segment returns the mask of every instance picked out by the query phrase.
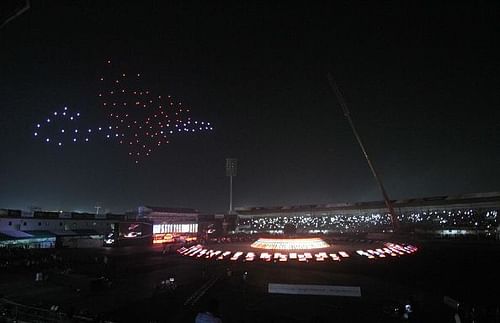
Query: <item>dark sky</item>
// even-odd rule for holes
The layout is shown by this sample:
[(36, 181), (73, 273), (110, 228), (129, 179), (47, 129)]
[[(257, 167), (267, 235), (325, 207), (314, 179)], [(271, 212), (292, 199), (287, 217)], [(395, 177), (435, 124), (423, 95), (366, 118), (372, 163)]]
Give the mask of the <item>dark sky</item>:
[[(140, 1), (127, 4), (122, 1), (33, 1), (30, 10), (0, 30), (0, 208), (25, 208), (37, 206), (47, 209), (92, 210), (96, 203), (115, 213), (144, 205), (195, 207), (205, 212), (227, 210), (228, 184), (224, 169), (226, 157), (239, 158), (238, 176), (235, 180), (235, 206), (298, 204), (381, 200), (381, 195), (327, 81), (326, 72), (332, 72), (344, 94), (354, 120), (391, 198), (400, 198), (500, 190), (500, 63), (500, 2), (471, 0), (468, 4), (414, 4), (337, 2), (333, 5), (291, 5), (290, 1), (276, 3), (230, 2)], [(69, 105), (91, 115), (100, 113), (96, 98), (96, 80), (103, 62), (109, 58), (144, 76), (145, 83), (162, 93), (174, 95), (190, 106), (195, 118), (212, 121), (216, 131), (202, 135), (176, 137), (147, 160), (136, 166), (123, 146), (103, 143), (60, 148), (40, 143), (32, 135), (34, 124), (58, 107)]]

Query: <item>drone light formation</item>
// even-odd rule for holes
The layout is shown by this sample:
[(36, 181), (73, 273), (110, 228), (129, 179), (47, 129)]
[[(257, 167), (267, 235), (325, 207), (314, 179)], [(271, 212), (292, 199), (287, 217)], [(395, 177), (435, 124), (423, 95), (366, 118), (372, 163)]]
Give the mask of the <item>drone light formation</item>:
[(82, 142), (89, 142), (91, 137), (92, 128), (85, 128), (80, 120), (80, 113), (73, 111), (67, 107), (61, 109), (50, 114), (50, 117), (45, 119), (44, 122), (37, 123), (33, 135), (42, 139), (43, 142), (57, 145), (57, 146), (61, 147), (67, 144)]
[(143, 158), (147, 158), (156, 150), (163, 145), (170, 143), (171, 138), (176, 135), (212, 131), (214, 126), (209, 122), (191, 119), (190, 109), (170, 95), (165, 96), (154, 93), (141, 82), (141, 74), (115, 73), (112, 64), (108, 59), (105, 73), (99, 77), (99, 91), (97, 95), (100, 109), (104, 112), (105, 116), (102, 123), (98, 125), (86, 126), (81, 119), (81, 113), (67, 107), (53, 112), (43, 121), (36, 123), (33, 135), (47, 144), (53, 144), (62, 147), (68, 144), (88, 143), (97, 136), (109, 141), (127, 146), (128, 154), (137, 164)]

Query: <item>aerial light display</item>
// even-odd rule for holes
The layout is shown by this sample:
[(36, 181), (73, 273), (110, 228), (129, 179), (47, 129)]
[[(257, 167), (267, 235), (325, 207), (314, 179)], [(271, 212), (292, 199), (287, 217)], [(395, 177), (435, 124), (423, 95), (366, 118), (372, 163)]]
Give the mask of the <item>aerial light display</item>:
[(129, 74), (114, 70), (112, 61), (107, 61), (105, 70), (98, 80), (98, 91), (97, 96), (99, 108), (103, 116), (98, 123), (85, 122), (81, 117), (83, 113), (69, 106), (65, 106), (51, 112), (43, 119), (36, 123), (33, 132), (34, 137), (46, 144), (55, 145), (61, 148), (69, 144), (88, 144), (98, 138), (111, 143), (115, 143), (126, 146), (128, 154), (137, 164), (142, 159), (148, 157), (161, 146), (169, 143), (174, 136), (211, 131), (213, 130), (213, 126), (210, 122), (191, 119), (191, 109), (169, 95), (163, 95), (155, 93), (147, 87), (141, 79), (141, 74)]

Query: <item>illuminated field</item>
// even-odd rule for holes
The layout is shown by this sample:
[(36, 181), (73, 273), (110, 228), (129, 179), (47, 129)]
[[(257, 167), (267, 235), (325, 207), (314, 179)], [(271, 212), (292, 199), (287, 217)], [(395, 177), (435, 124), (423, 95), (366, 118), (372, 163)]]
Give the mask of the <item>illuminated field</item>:
[[(356, 259), (374, 261), (411, 255), (417, 252), (418, 248), (414, 246), (401, 243), (379, 242), (369, 244), (361, 242), (337, 242), (333, 245), (329, 245), (321, 239), (318, 239), (326, 245), (319, 250), (305, 249), (303, 244), (296, 244), (304, 249), (290, 249), (287, 244), (287, 249), (267, 249), (261, 252), (256, 252), (254, 245), (258, 242), (262, 243), (261, 238), (252, 244), (246, 243), (233, 243), (210, 245), (205, 246), (200, 244), (189, 247), (183, 247), (178, 250), (179, 254), (197, 259), (223, 261), (264, 262), (277, 262), (281, 263), (292, 262), (333, 262), (337, 263)], [(296, 239), (299, 240), (310, 240), (308, 239)], [(278, 239), (269, 239), (274, 241)]]
[(325, 242), (325, 241), (319, 238), (312, 238), (290, 239), (278, 239), (264, 238), (260, 238), (251, 245), (251, 247), (259, 249), (276, 250), (305, 250), (327, 248), (331, 246)]

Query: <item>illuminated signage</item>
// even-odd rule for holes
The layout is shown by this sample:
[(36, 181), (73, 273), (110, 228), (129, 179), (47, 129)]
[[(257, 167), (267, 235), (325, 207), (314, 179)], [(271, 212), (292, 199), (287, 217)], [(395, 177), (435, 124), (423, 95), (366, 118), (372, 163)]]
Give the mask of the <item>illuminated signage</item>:
[(153, 237), (153, 244), (155, 244), (170, 243), (175, 242), (175, 239), (173, 235), (171, 234), (154, 234)]
[(293, 250), (300, 249), (298, 250), (325, 248), (330, 246), (326, 242), (319, 238), (313, 238), (291, 239), (271, 239), (261, 238), (254, 242), (250, 247), (262, 249), (285, 250)]
[(168, 233), (197, 233), (198, 231), (198, 224), (194, 223), (189, 223), (191, 224), (157, 224), (153, 225), (153, 234)]

